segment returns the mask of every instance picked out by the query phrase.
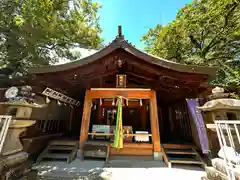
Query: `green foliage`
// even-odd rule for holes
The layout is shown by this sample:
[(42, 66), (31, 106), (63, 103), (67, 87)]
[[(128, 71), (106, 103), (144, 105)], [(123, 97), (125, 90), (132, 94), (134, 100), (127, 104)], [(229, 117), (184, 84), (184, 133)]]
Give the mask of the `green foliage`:
[(146, 51), (155, 55), (160, 56), (173, 61), (188, 64), (192, 64), (210, 66), (216, 65), (222, 67), (214, 83), (226, 86), (232, 84), (239, 85), (240, 78), (239, 73), (240, 75), (240, 2), (237, 0), (195, 0), (190, 4), (188, 4), (178, 12), (175, 20), (165, 26), (158, 25), (154, 28), (149, 29), (147, 33), (142, 38), (146, 45)]
[(76, 58), (70, 53), (70, 49), (75, 47), (92, 48), (98, 48), (102, 40), (99, 36), (101, 31), (99, 24), (97, 13), (100, 5), (90, 0), (28, 0), (4, 0), (0, 5), (0, 67), (4, 67), (20, 72), (25, 68), (31, 66), (36, 66), (47, 65), (56, 62), (61, 58), (67, 58), (71, 60)]

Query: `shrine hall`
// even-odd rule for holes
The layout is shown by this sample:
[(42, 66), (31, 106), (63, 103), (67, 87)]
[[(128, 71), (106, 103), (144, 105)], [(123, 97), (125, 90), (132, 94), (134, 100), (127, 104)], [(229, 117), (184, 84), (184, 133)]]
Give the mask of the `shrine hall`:
[[(32, 78), (29, 82), (32, 86), (37, 87), (39, 92), (49, 100), (54, 99), (62, 106), (66, 103), (70, 111), (66, 110), (67, 115), (65, 123), (60, 129), (64, 129), (65, 138), (73, 139), (78, 141), (78, 151), (86, 151), (91, 144), (97, 146), (102, 144), (108, 148), (108, 156), (121, 155), (143, 155), (164, 158), (164, 149), (171, 148), (193, 147), (197, 150), (201, 149), (201, 143), (198, 137), (196, 123), (194, 124), (193, 118), (189, 110), (186, 99), (194, 99), (199, 98), (210, 92), (212, 87), (207, 83), (209, 79), (213, 78), (216, 73), (217, 69), (213, 67), (206, 67), (182, 64), (154, 56), (138, 49), (133, 45), (127, 41), (122, 33), (120, 26), (118, 33), (115, 39), (108, 45), (91, 55), (81, 59), (64, 64), (30, 69), (29, 74)], [(118, 105), (121, 99), (121, 117), (123, 146), (120, 148), (116, 148), (113, 143), (117, 130), (117, 124), (116, 120), (119, 115)], [(64, 117), (60, 114), (64, 111), (51, 109), (51, 112), (57, 114), (59, 119)]]

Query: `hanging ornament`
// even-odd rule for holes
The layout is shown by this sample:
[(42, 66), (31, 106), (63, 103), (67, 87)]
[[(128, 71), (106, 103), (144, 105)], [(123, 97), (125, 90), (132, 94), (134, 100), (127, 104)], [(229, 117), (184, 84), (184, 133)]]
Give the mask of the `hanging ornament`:
[(102, 106), (102, 99), (100, 99), (100, 106)]
[(140, 99), (140, 106), (144, 105), (143, 104), (142, 99)]
[(50, 99), (46, 96), (46, 103), (49, 104), (50, 103)]
[(128, 99), (126, 99), (126, 104), (128, 107)]
[(112, 106), (115, 106), (115, 99), (113, 99), (112, 104)]
[(91, 109), (93, 106), (93, 102), (91, 100), (90, 105)]
[(59, 106), (63, 104), (59, 101), (57, 101), (57, 103)]

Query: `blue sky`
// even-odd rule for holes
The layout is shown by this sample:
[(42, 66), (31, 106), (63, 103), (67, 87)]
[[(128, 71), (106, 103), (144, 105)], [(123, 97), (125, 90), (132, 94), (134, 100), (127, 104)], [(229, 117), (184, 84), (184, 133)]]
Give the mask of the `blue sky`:
[(102, 0), (100, 1), (103, 6), (99, 13), (100, 19), (100, 24), (103, 31), (102, 36), (105, 40), (105, 44), (107, 44), (113, 40), (117, 34), (117, 26), (122, 24), (122, 30), (126, 40), (128, 40), (138, 48), (143, 49), (144, 45), (140, 40), (141, 36), (146, 33), (149, 28), (154, 27), (158, 24), (164, 25), (170, 22), (175, 18), (177, 11), (181, 8), (186, 4), (191, 2), (193, 0), (131, 0)]

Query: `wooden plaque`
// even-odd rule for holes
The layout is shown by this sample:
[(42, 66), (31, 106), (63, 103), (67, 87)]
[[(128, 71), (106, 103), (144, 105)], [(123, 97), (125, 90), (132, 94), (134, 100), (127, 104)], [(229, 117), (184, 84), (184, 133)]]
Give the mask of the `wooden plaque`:
[(116, 75), (116, 88), (126, 88), (126, 75), (124, 75), (118, 74), (120, 75)]

